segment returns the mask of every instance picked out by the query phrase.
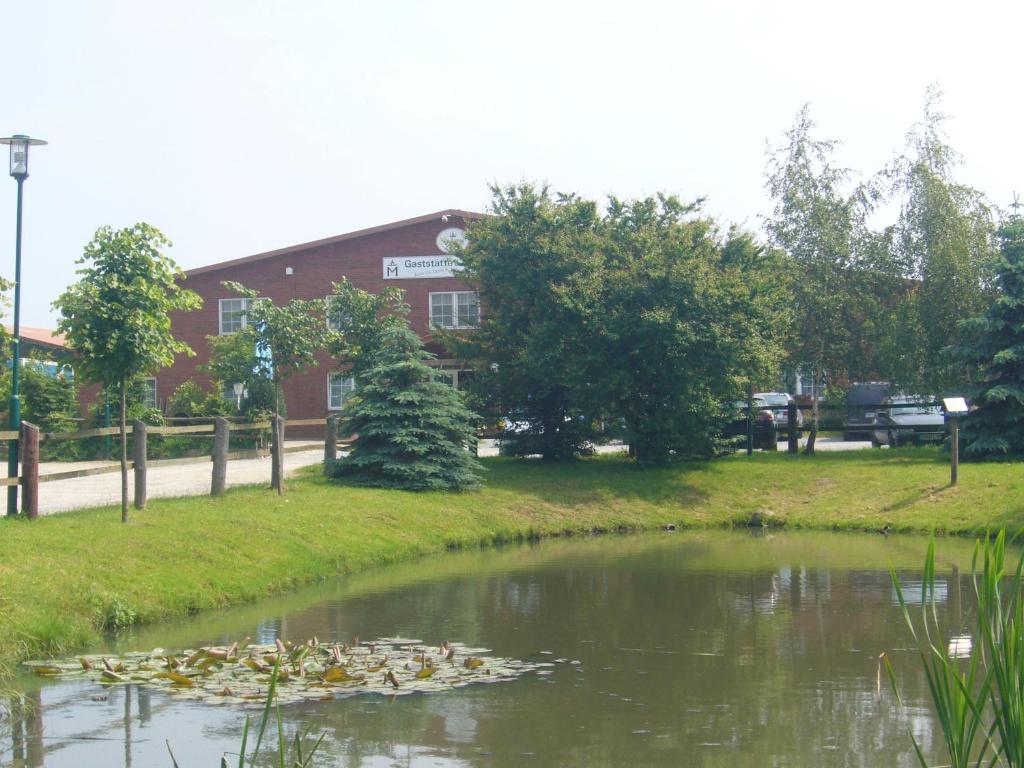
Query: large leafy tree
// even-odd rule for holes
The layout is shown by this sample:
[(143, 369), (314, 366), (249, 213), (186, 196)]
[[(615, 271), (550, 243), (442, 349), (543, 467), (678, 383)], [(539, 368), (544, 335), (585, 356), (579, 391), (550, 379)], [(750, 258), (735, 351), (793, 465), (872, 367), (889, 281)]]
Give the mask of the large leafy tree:
[(490, 413), (510, 417), (528, 427), (516, 443), (526, 453), (538, 453), (547, 459), (566, 458), (582, 451), (588, 436), (593, 393), (587, 378), (591, 341), (587, 335), (591, 316), (598, 311), (602, 270), (600, 217), (595, 203), (569, 195), (554, 195), (548, 188), (525, 184), (492, 188), (491, 215), (470, 225), (468, 244), (457, 252), (465, 266), (465, 278), (479, 287), (483, 321), (481, 328), (460, 335), (445, 334), (445, 343), (462, 358), (478, 361), (479, 374), (474, 384)]
[[(228, 374), (228, 368), (238, 369), (246, 364), (241, 362), (251, 349), (251, 369), (256, 377), (272, 382), (274, 391), (273, 408), (275, 423), (282, 410), (282, 383), (290, 377), (318, 365), (316, 354), (326, 347), (330, 335), (325, 322), (324, 301), (319, 299), (310, 300), (294, 299), (283, 305), (276, 305), (269, 299), (260, 297), (259, 292), (236, 282), (226, 281), (224, 286), (249, 300), (244, 327), (233, 335), (237, 338), (224, 348), (223, 362), (226, 368), (216, 375)], [(279, 494), (284, 495), (284, 479), (279, 470), (280, 461), (274, 461), (272, 475), (272, 486)]]
[(948, 144), (942, 128), (947, 117), (940, 111), (941, 90), (933, 86), (926, 93), (923, 119), (907, 134), (907, 152), (895, 160), (887, 172), (894, 194), (900, 203), (900, 215), (893, 241), (895, 259), (911, 284), (902, 310), (901, 337), (894, 346), (894, 375), (904, 388), (924, 394), (933, 394), (960, 388), (967, 382), (968, 371), (946, 352), (947, 346), (969, 346), (977, 329), (973, 324), (960, 325), (960, 320), (980, 314), (988, 304), (994, 246), (993, 241), (994, 223), (990, 207), (979, 191), (957, 182), (953, 174), (961, 159)]
[(953, 348), (953, 360), (973, 373), (974, 381), (969, 390), (975, 410), (964, 420), (965, 455), (982, 458), (1021, 457), (1024, 453), (1024, 220), (1015, 212), (998, 230), (1000, 254), (995, 263), (996, 279), (996, 298), (984, 313), (964, 323), (966, 334), (973, 342)]
[(666, 464), (671, 455), (709, 455), (717, 446), (716, 436), (726, 416), (724, 405), (739, 396), (749, 383), (768, 380), (778, 373), (779, 342), (787, 329), (787, 316), (775, 256), (758, 247), (747, 234), (732, 231), (724, 244), (711, 220), (694, 216), (700, 204), (685, 205), (672, 196), (625, 202), (612, 199), (603, 224), (606, 237), (600, 312), (593, 315), (588, 336), (592, 341), (588, 375), (612, 417), (622, 420), (639, 466)]
[(107, 227), (99, 229), (79, 260), (79, 280), (64, 291), (53, 305), (62, 313), (57, 326), (78, 354), (77, 373), (81, 378), (117, 390), (120, 402), (121, 472), (121, 494), (122, 522), (128, 522), (128, 480), (126, 426), (126, 389), (132, 379), (171, 365), (178, 353), (192, 354), (192, 349), (172, 335), (169, 314), (173, 311), (191, 311), (202, 305), (198, 294), (181, 288), (176, 281), (181, 274), (175, 262), (161, 251), (171, 243), (157, 228), (145, 223), (118, 230)]

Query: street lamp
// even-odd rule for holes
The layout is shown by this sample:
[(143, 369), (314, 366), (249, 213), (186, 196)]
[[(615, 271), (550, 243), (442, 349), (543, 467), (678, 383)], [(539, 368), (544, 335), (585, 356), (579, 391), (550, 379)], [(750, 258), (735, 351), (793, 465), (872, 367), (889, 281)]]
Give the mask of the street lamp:
[(240, 412), (241, 408), (241, 402), (244, 397), (248, 397), (248, 388), (241, 382), (235, 382), (233, 385), (233, 390), (236, 400), (236, 410)]
[[(46, 145), (46, 141), (31, 138), (22, 134), (0, 138), (0, 144), (10, 145), (10, 174), (17, 182), (16, 255), (14, 286), (14, 309), (12, 355), (12, 369), (10, 411), (10, 428), (14, 431), (20, 431), (20, 314), (23, 184), (28, 175), (29, 149), (33, 146)], [(19, 446), (17, 441), (9, 441), (8, 464), (8, 478), (18, 477), (18, 458)], [(18, 491), (16, 485), (9, 485), (8, 489), (7, 504), (7, 516), (17, 515), (17, 503)]]

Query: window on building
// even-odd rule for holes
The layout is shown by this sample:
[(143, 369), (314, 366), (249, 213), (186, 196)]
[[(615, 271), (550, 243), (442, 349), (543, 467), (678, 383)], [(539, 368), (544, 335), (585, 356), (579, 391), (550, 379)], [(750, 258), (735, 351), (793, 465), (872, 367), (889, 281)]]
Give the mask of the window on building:
[(155, 378), (151, 377), (143, 380), (143, 387), (142, 404), (147, 408), (157, 408), (157, 382)]
[(246, 298), (219, 299), (219, 334), (224, 335), (234, 333), (246, 327), (247, 312), (252, 299)]
[(458, 390), (463, 388), (469, 381), (472, 377), (474, 372), (470, 370), (435, 368), (434, 371), (438, 380), (449, 385)]
[(348, 324), (351, 319), (346, 315), (339, 314), (335, 306), (335, 301), (342, 297), (335, 295), (330, 295), (326, 297), (325, 306), (327, 321), (327, 326), (330, 331), (341, 331)]
[(816, 389), (813, 385), (813, 372), (809, 370), (805, 369), (797, 372), (795, 386), (795, 394), (809, 397), (812, 400), (822, 400), (824, 395), (827, 382), (824, 374)]
[(479, 328), (480, 320), (479, 298), (477, 292), (446, 292), (446, 293), (430, 293), (430, 323), (432, 327), (451, 329), (468, 328)]
[(340, 410), (348, 398), (355, 391), (355, 385), (354, 378), (342, 373), (333, 373), (329, 375), (328, 388), (328, 410)]

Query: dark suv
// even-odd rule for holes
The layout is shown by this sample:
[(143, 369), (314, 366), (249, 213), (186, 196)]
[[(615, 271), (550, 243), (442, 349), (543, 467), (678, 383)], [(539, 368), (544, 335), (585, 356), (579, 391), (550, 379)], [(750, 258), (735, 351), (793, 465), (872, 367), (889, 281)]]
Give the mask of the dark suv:
[(852, 383), (846, 392), (845, 401), (846, 410), (843, 425), (843, 441), (871, 439), (877, 413), (880, 407), (890, 393), (891, 385), (886, 382)]
[(875, 448), (884, 445), (895, 447), (904, 444), (940, 443), (946, 438), (945, 417), (935, 397), (890, 396), (882, 405), (877, 414), (871, 443)]

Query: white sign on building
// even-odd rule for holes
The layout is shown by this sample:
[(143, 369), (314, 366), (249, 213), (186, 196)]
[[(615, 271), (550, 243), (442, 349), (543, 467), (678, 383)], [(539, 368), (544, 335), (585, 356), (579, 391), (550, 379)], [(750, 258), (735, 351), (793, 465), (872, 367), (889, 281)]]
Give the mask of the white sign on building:
[(399, 257), (386, 257), (382, 260), (383, 276), (384, 280), (425, 278), (436, 278), (455, 277), (457, 272), (463, 269), (460, 259), (449, 256), (403, 256)]

